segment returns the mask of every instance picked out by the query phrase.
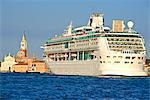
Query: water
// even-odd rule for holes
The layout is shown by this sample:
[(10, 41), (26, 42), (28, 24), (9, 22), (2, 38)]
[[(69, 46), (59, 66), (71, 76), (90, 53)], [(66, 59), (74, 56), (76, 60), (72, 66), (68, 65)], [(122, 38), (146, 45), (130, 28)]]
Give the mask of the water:
[(9, 100), (56, 100), (54, 99), (61, 100), (117, 100), (146, 100), (150, 100), (150, 78), (146, 77), (145, 79), (144, 77), (138, 78), (99, 78), (93, 77), (73, 76), (54, 76), (46, 74), (39, 74), (35, 73), (30, 74), (30, 73), (26, 74), (20, 73), (0, 73), (1, 77), (0, 78), (0, 88), (1, 90), (0, 99)]

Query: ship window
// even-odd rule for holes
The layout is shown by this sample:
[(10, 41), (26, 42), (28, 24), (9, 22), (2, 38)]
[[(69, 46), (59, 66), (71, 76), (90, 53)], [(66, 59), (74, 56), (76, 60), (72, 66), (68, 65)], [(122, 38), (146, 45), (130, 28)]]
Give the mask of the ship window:
[(68, 48), (69, 46), (68, 42), (65, 43), (65, 48)]
[(76, 32), (82, 32), (82, 30), (76, 30)]
[(126, 57), (126, 59), (130, 59), (130, 57)]
[(107, 56), (107, 58), (110, 58), (110, 56)]
[(99, 58), (101, 59), (101, 55)]
[(105, 63), (105, 61), (102, 62)]
[(130, 63), (126, 61), (125, 63), (128, 64), (126, 63)]
[(118, 58), (122, 58), (122, 56), (118, 56)]
[(120, 61), (116, 61), (113, 63), (120, 63)]
[(99, 62), (102, 63), (102, 61)]
[(130, 63), (133, 64), (133, 62)]
[(142, 64), (142, 62), (138, 62), (138, 64)]
[(113, 56), (113, 58), (116, 58), (116, 56)]
[(143, 61), (143, 56), (142, 59)]
[(140, 57), (137, 58), (140, 59)]
[(132, 57), (132, 59), (135, 59), (135, 57)]
[(87, 31), (91, 31), (93, 29), (84, 29)]

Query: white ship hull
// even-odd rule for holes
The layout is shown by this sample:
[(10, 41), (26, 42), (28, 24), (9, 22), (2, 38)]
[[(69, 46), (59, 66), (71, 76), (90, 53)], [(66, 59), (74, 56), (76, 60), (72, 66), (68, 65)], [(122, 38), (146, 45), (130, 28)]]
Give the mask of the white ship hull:
[(67, 61), (63, 62), (51, 62), (47, 63), (49, 70), (52, 74), (61, 75), (76, 75), (93, 76), (109, 75), (113, 75), (128, 76), (147, 76), (146, 71), (145, 73), (142, 69), (141, 70), (142, 66), (136, 66), (132, 65), (134, 66), (128, 65), (102, 65), (97, 61), (72, 61), (68, 62), (70, 61)]
[(140, 66), (128, 65), (121, 65), (117, 64), (119, 65), (111, 65), (103, 66), (101, 67), (102, 73), (102, 75), (115, 75), (130, 76), (147, 76), (147, 73), (142, 70), (144, 69), (140, 69), (144, 66)]
[(51, 62), (47, 63), (49, 70), (51, 73), (61, 75), (78, 75), (93, 76), (97, 76), (101, 74), (99, 70), (99, 63), (98, 65), (97, 61), (66, 61), (62, 62)]

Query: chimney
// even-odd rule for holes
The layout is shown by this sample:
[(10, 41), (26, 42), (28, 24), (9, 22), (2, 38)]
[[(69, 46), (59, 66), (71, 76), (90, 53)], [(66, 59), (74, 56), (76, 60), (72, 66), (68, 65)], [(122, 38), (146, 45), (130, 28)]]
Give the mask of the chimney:
[(112, 31), (115, 32), (124, 32), (124, 26), (125, 28), (124, 21), (122, 20), (113, 20), (112, 27)]

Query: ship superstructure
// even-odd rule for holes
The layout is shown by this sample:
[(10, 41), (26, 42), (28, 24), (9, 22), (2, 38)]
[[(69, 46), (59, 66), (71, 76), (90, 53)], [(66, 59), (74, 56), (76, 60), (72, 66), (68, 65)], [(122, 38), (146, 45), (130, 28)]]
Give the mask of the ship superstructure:
[(61, 36), (56, 36), (53, 38), (49, 38), (46, 42), (42, 47), (44, 51), (44, 59), (49, 67), (49, 71), (54, 74), (69, 75), (86, 75), (90, 76), (105, 75), (112, 75), (135, 76), (144, 76), (148, 75), (143, 71), (144, 61), (145, 63), (146, 50), (144, 44), (144, 40), (142, 36), (137, 32), (134, 29), (133, 31), (133, 27), (134, 23), (132, 21), (128, 21), (127, 26), (128, 24), (128, 29), (125, 29), (124, 21), (120, 20), (113, 20), (112, 30), (108, 27), (104, 26), (104, 21), (103, 14), (97, 13), (93, 13), (90, 18), (88, 24), (84, 26), (73, 28), (72, 25), (72, 21), (70, 24), (64, 32), (65, 33)]

